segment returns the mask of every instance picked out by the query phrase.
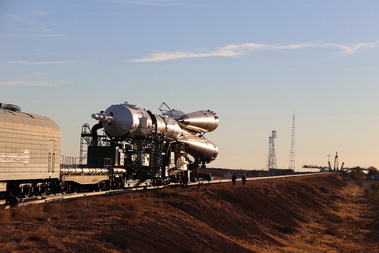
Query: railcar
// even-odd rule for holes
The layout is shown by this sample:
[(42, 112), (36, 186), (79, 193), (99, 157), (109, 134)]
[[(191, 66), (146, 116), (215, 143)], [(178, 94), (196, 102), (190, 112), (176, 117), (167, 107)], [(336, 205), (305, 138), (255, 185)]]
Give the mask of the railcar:
[(18, 106), (7, 104), (0, 104), (0, 192), (11, 192), (17, 195), (29, 196), (34, 193), (43, 194), (50, 188), (56, 185), (60, 178), (60, 156), (61, 136), (59, 126), (52, 120), (46, 117), (35, 114), (22, 112)]

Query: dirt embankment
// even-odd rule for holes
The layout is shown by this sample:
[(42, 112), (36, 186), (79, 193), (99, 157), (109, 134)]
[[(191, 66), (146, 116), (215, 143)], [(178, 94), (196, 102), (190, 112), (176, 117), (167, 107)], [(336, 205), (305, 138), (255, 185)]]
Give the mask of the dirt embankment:
[(239, 181), (235, 187), (230, 183), (197, 187), (165, 189), (157, 191), (136, 192), (114, 196), (90, 198), (90, 208), (87, 208), (87, 199), (81, 199), (69, 202), (21, 207), (0, 211), (0, 252), (7, 252), (327, 252), (376, 252), (379, 248), (379, 237), (378, 214), (363, 194), (363, 190), (351, 182), (346, 181), (335, 175), (319, 175), (298, 178), (276, 179), (257, 181), (248, 181), (245, 187)]

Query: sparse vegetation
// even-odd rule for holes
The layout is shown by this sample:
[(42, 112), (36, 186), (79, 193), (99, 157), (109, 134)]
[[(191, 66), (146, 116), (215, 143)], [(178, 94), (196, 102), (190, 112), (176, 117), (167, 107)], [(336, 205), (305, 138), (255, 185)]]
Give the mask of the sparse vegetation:
[[(375, 167), (371, 166), (367, 169), (367, 174), (366, 176), (361, 167), (356, 167), (351, 169), (350, 172), (344, 172), (343, 175), (352, 178), (358, 185), (362, 187), (364, 186), (363, 182), (366, 178), (370, 180), (373, 176), (378, 176), (379, 174), (378, 170)], [(370, 185), (365, 187), (364, 192), (365, 190), (365, 195), (371, 199), (374, 203), (376, 207), (379, 207), (379, 182), (375, 181), (374, 181), (370, 183)]]
[(11, 213), (10, 215), (10, 210), (0, 210), (0, 224), (5, 224), (10, 223)]
[(365, 177), (364, 173), (361, 167), (355, 167), (350, 169), (350, 172), (348, 172), (348, 176), (354, 180), (356, 184), (360, 185), (358, 186), (363, 186), (363, 180)]
[(369, 187), (365, 189), (365, 194), (373, 201), (377, 208), (379, 208), (379, 182), (372, 182)]
[(33, 231), (29, 231), (25, 233), (22, 242), (30, 241), (33, 242), (46, 242), (47, 240), (47, 235), (49, 235), (49, 232), (47, 228), (43, 226), (40, 226)]
[(371, 166), (368, 168), (368, 172), (367, 174), (369, 178), (372, 176), (374, 176), (379, 175), (379, 173), (377, 169), (375, 167)]
[(333, 223), (340, 223), (342, 222), (342, 218), (336, 214), (335, 213), (327, 212), (328, 213), (324, 213), (323, 215), (326, 221)]
[(336, 236), (337, 237), (341, 235), (340, 230), (339, 232), (339, 227), (337, 225), (333, 224), (328, 226), (327, 227), (325, 231), (325, 233), (332, 236)]

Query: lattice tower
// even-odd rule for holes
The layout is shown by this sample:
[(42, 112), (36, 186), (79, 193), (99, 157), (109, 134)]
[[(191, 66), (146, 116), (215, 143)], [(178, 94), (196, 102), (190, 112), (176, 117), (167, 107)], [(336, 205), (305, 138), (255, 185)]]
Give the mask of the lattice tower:
[(277, 167), (276, 161), (275, 146), (275, 139), (277, 135), (276, 130), (274, 130), (272, 131), (272, 135), (273, 136), (269, 137), (269, 149), (267, 161), (266, 169), (276, 169)]
[(291, 140), (290, 148), (289, 163), (289, 169), (295, 170), (295, 115), (293, 115), (292, 129)]
[(334, 163), (334, 169), (332, 170), (338, 171), (339, 170), (338, 157), (338, 153), (337, 151), (335, 156)]

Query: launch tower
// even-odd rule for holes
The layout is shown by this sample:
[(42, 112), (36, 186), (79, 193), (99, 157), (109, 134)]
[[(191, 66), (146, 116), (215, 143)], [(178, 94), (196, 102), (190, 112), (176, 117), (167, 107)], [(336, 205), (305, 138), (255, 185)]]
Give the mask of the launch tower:
[(292, 133), (291, 136), (290, 152), (289, 163), (289, 169), (291, 170), (295, 170), (295, 115), (293, 115)]
[(271, 169), (277, 169), (276, 159), (275, 148), (275, 143), (274, 141), (277, 135), (276, 129), (272, 131), (272, 136), (269, 137), (269, 151), (267, 161), (266, 169), (270, 170)]

